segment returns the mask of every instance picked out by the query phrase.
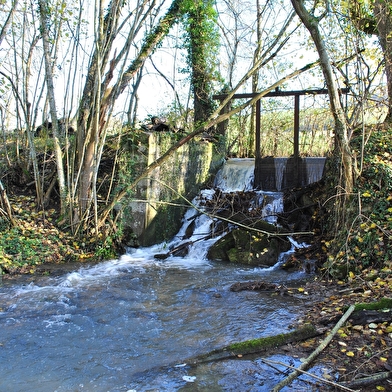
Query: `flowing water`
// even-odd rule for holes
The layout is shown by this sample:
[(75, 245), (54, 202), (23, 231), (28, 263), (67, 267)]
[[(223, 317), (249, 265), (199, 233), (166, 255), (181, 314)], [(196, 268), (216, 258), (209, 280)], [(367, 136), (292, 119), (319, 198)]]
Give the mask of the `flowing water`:
[[(208, 261), (204, 257), (209, 246), (215, 239), (195, 242), (187, 257), (170, 257), (164, 260), (155, 259), (154, 254), (165, 252), (170, 244), (163, 244), (150, 248), (132, 250), (118, 259), (82, 267), (57, 275), (5, 280), (0, 288), (0, 362), (1, 366), (0, 391), (23, 392), (106, 391), (268, 391), (282, 376), (278, 371), (282, 366), (268, 367), (259, 359), (229, 360), (192, 366), (188, 365), (188, 359), (234, 342), (285, 332), (302, 313), (304, 305), (302, 298), (276, 296), (266, 293), (244, 291), (232, 292), (229, 287), (237, 281), (262, 280), (290, 285), (306, 276), (301, 272), (288, 274), (276, 266), (268, 269), (252, 268)], [(212, 222), (202, 214), (198, 219), (194, 236), (203, 235)], [(299, 385), (285, 390), (305, 390)], [(298, 365), (293, 358), (290, 365)]]
[(138, 250), (133, 254), (56, 277), (38, 278), (28, 284), (4, 283), (0, 290), (1, 314), (0, 362), (1, 366), (0, 391), (145, 391), (149, 390), (166, 391), (180, 390), (190, 382), (185, 376), (197, 376), (193, 385), (206, 386), (207, 390), (229, 390), (234, 382), (241, 384), (243, 380), (242, 370), (237, 376), (220, 364), (207, 366), (197, 369), (177, 365), (185, 364), (188, 358), (234, 342), (286, 331), (302, 310), (302, 300), (288, 297), (276, 297), (255, 292), (230, 292), (229, 286), (238, 281), (261, 279), (276, 282), (286, 282), (300, 277), (272, 270), (235, 267), (191, 258), (172, 258), (165, 261), (154, 261), (150, 251)]

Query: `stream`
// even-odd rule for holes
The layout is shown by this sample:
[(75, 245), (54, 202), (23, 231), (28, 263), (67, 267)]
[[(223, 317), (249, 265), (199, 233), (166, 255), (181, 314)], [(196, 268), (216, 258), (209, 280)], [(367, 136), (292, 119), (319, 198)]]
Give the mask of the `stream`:
[(193, 258), (170, 258), (164, 261), (153, 260), (151, 249), (141, 249), (115, 260), (104, 262), (55, 277), (35, 277), (23, 282), (6, 280), (0, 288), (1, 323), (0, 354), (1, 371), (0, 391), (170, 391), (184, 390), (227, 391), (266, 391), (280, 378), (256, 360), (244, 361), (224, 361), (191, 367), (186, 365), (187, 359), (234, 342), (285, 332), (303, 311), (303, 299), (246, 291), (234, 293), (229, 290), (230, 285), (238, 281), (261, 279), (288, 284), (304, 277), (302, 273), (290, 274), (278, 269), (245, 268)]
[[(230, 359), (190, 366), (189, 359), (235, 342), (288, 332), (292, 324), (304, 313), (308, 301), (306, 296), (282, 296), (254, 291), (231, 292), (229, 287), (238, 281), (260, 280), (292, 286), (304, 283), (309, 276), (302, 272), (289, 273), (279, 268), (286, 254), (281, 255), (275, 266), (266, 269), (209, 261), (205, 257), (209, 246), (217, 239), (198, 241), (212, 225), (210, 218), (201, 214), (197, 219), (188, 255), (184, 257), (171, 256), (163, 260), (156, 259), (153, 255), (166, 252), (169, 247), (178, 245), (186, 228), (185, 224), (171, 244), (161, 244), (148, 248), (131, 249), (118, 259), (90, 265), (60, 265), (62, 273), (54, 271), (50, 276), (24, 276), (4, 280), (0, 287), (0, 361), (1, 365), (0, 392), (62, 392), (69, 391), (108, 392), (125, 391), (131, 392), (156, 391), (269, 391), (287, 372), (286, 367), (277, 364), (273, 367), (267, 365), (259, 358)], [(273, 355), (268, 358), (278, 362), (283, 361), (297, 367), (301, 359), (280, 355)], [(282, 206), (277, 194), (265, 207), (268, 216)], [(298, 380), (284, 391), (300, 391), (309, 390), (303, 380)], [(189, 209), (189, 216), (195, 216), (195, 210)]]

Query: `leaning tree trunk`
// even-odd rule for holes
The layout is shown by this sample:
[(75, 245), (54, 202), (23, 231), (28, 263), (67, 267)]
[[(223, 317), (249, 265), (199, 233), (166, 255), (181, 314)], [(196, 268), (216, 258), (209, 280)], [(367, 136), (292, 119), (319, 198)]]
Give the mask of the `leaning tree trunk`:
[(330, 59), (321, 33), (319, 29), (319, 25), (320, 17), (316, 17), (307, 11), (304, 0), (291, 0), (294, 8), (297, 14), (309, 32), (313, 40), (318, 52), (321, 66), (328, 90), (329, 94), (331, 112), (333, 116), (335, 124), (335, 151), (337, 156), (341, 162), (341, 174), (340, 172), (341, 182), (339, 185), (344, 189), (346, 195), (349, 197), (352, 193), (354, 182), (354, 168), (351, 151), (349, 144), (348, 132), (344, 112), (340, 100), (338, 87), (335, 80)]
[(18, 5), (18, 0), (14, 0), (14, 1), (8, 14), (4, 24), (0, 32), (0, 47), (4, 38), (7, 34), (9, 28), (12, 22), (14, 14)]

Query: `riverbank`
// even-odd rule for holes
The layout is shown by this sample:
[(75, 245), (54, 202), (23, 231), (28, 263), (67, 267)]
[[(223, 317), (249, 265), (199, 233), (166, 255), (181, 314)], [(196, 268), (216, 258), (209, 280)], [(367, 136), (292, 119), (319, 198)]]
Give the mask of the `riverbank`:
[[(392, 379), (391, 374), (386, 374), (392, 370), (392, 316), (390, 303), (392, 296), (392, 279), (389, 270), (377, 277), (374, 276), (374, 271), (365, 271), (363, 276), (352, 276), (348, 282), (315, 281), (304, 288), (309, 292), (313, 291), (318, 292), (323, 287), (327, 295), (308, 309), (304, 318), (298, 321), (298, 327), (310, 322), (317, 328), (325, 331), (322, 336), (297, 343), (289, 348), (290, 353), (302, 358), (306, 358), (319, 346), (321, 341), (329, 334), (350, 305), (365, 304), (370, 308), (381, 300), (378, 310), (370, 311), (361, 311), (353, 313), (338, 331), (328, 346), (316, 358), (313, 365), (319, 365), (334, 369), (334, 374), (326, 377), (329, 381), (335, 381), (339, 384), (346, 385), (354, 390), (365, 392), (376, 391), (389, 391), (392, 387)], [(376, 375), (384, 374), (385, 378), (377, 380)], [(382, 306), (384, 299), (388, 299), (386, 304)], [(362, 379), (362, 383), (358, 383), (358, 379)], [(364, 275), (368, 279), (363, 279)]]
[[(371, 269), (363, 271), (362, 275), (352, 275), (348, 281), (335, 281), (319, 275), (311, 278), (303, 286), (270, 288), (268, 284), (256, 283), (245, 285), (250, 290), (270, 291), (272, 296), (277, 295), (292, 296), (304, 299), (305, 315), (290, 326), (293, 331), (303, 331), (310, 325), (315, 332), (311, 338), (298, 338), (282, 345), (277, 343), (272, 349), (269, 341), (282, 340), (279, 335), (267, 339), (267, 348), (259, 339), (230, 346), (236, 347), (235, 353), (227, 349), (220, 350), (231, 358), (235, 357), (239, 360), (251, 357), (265, 358), (271, 355), (287, 356), (287, 362), (278, 364), (282, 366), (287, 365), (286, 372), (292, 372), (290, 358), (303, 361), (312, 355), (329, 335), (351, 305), (355, 305), (357, 309), (353, 312), (337, 331), (328, 345), (316, 356), (307, 369), (313, 375), (312, 368), (317, 368), (316, 378), (310, 380), (307, 391), (352, 390), (364, 392), (377, 391), (390, 391), (392, 384), (392, 314), (391, 308), (392, 300), (392, 278), (390, 271), (386, 269), (376, 276)], [(325, 369), (324, 374), (319, 374), (319, 368)], [(209, 353), (200, 358), (210, 358)]]
[(106, 238), (101, 234), (96, 237), (82, 238), (74, 236), (65, 228), (60, 228), (58, 224), (59, 217), (58, 212), (54, 207), (42, 210), (37, 210), (35, 196), (28, 194), (17, 194), (13, 192), (8, 197), (13, 213), (14, 226), (5, 220), (0, 220), (0, 267), (3, 277), (11, 276), (17, 274), (33, 274), (37, 272), (43, 274), (48, 273), (55, 266), (72, 263), (83, 263), (117, 257), (116, 250), (110, 238)]

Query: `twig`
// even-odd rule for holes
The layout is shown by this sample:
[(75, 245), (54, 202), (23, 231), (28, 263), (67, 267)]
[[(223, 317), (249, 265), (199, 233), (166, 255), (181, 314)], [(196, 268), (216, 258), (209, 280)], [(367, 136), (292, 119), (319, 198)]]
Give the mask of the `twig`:
[[(356, 380), (355, 379), (355, 374), (358, 374), (362, 367), (366, 367), (373, 359), (380, 356), (384, 353), (392, 349), (391, 347), (387, 347), (387, 348), (380, 351), (378, 351), (375, 353), (360, 365), (353, 371), (345, 375), (346, 377), (353, 374), (352, 381)], [(346, 382), (347, 385), (350, 382)], [(351, 381), (350, 384), (351, 386)]]
[(373, 384), (377, 382), (382, 381), (391, 377), (392, 375), (392, 371), (387, 371), (389, 372), (383, 372), (374, 374), (374, 375), (358, 379), (353, 380), (349, 382), (344, 382), (343, 385), (346, 385), (352, 387), (358, 387)]
[(284, 366), (290, 369), (294, 369), (299, 371), (301, 373), (309, 376), (321, 382), (338, 388), (344, 391), (355, 392), (353, 389), (351, 389), (344, 385), (339, 384), (316, 375), (306, 371), (297, 369), (294, 367), (283, 362), (266, 359), (260, 359), (267, 364), (276, 364)]
[(346, 321), (355, 309), (355, 305), (351, 305), (346, 312), (335, 326), (331, 332), (321, 343), (313, 353), (293, 372), (274, 387), (271, 392), (276, 392), (280, 391), (283, 387), (288, 385), (297, 377), (298, 377), (301, 371), (306, 369), (310, 364), (327, 346), (332, 340), (334, 336), (340, 328)]

